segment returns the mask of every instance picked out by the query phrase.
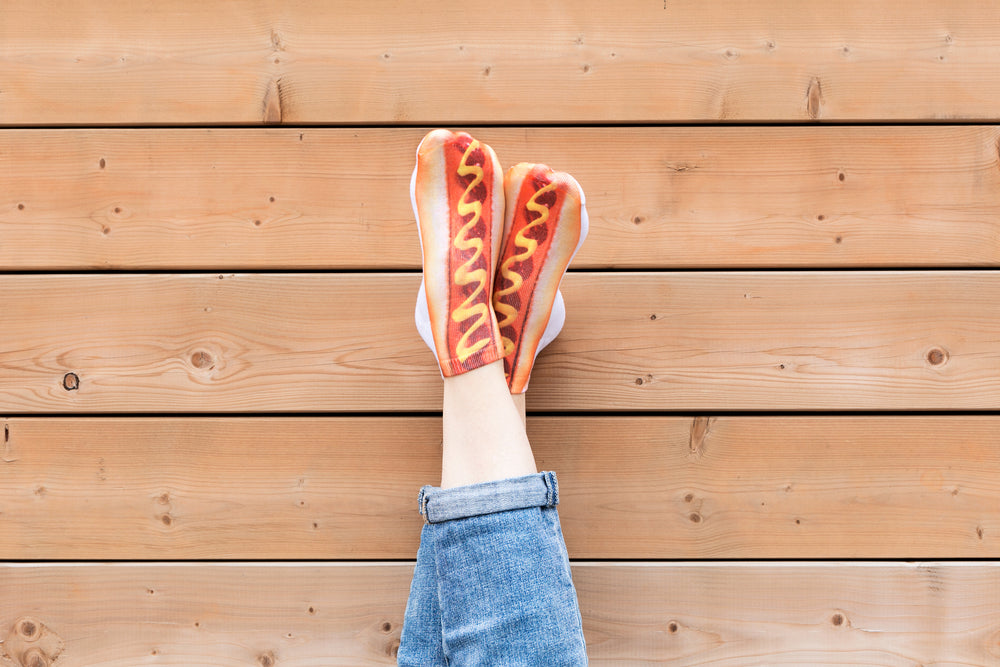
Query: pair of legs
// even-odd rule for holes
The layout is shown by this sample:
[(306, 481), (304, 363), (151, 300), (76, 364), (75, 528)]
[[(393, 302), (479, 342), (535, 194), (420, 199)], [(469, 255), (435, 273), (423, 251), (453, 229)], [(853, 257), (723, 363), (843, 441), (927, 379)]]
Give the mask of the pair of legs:
[(558, 486), (554, 472), (538, 473), (525, 429), (523, 396), (535, 356), (561, 329), (565, 311), (558, 287), (563, 274), (587, 232), (583, 195), (574, 179), (541, 165), (519, 164), (502, 176), (493, 149), (465, 134), (437, 130), (427, 135), (419, 148), (410, 192), (420, 231), (424, 273), (415, 315), (419, 332), (438, 359), (444, 383), (442, 486), (422, 488), (418, 507), (425, 520), (397, 659), (400, 665), (585, 665), (587, 661), (581, 619), (557, 512)]
[(577, 666), (587, 664), (581, 619), (557, 513), (558, 489), (554, 473), (536, 473), (534, 461), (519, 411), (507, 390), (500, 361), (444, 381), (442, 488), (426, 487), (421, 491), (420, 508), (425, 520), (397, 658), (400, 666), (478, 665)]

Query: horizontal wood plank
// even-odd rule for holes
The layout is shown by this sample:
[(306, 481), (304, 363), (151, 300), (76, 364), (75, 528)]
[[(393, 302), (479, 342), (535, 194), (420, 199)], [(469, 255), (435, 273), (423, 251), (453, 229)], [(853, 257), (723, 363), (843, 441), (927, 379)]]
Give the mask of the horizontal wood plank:
[(739, 0), (706, 3), (693, 0), (607, 2), (584, 0), (541, 6), (529, 0), (441, 2), (430, 8), (417, 3), (301, 0), (276, 6), (260, 3), (137, 0), (133, 2), (83, 5), (69, 0), (8, 0), (0, 33), (0, 124), (255, 123), (384, 123), (748, 121), (997, 119), (1000, 94), (1000, 15), (977, 0), (915, 0), (905, 3), (760, 1), (750, 8)]
[[(516, 128), (472, 128), (477, 136), (493, 145), (504, 164), (535, 160), (575, 174), (588, 194), (590, 237), (573, 264), (578, 268), (1000, 266), (1000, 171), (997, 167), (997, 127), (875, 127)], [(299, 129), (247, 130), (11, 130), (0, 132), (0, 154), (12, 168), (0, 171), (0, 268), (17, 270), (106, 269), (419, 269), (421, 259), (408, 195), (413, 152), (425, 129)]]
[[(991, 271), (825, 272), (571, 274), (562, 282), (569, 317), (561, 336), (538, 358), (527, 403), (530, 410), (843, 410), (998, 409), (1000, 402), (1000, 274)], [(0, 275), (4, 322), (0, 338), (0, 408), (3, 412), (356, 411), (439, 410), (441, 387), (436, 361), (417, 336), (411, 316), (419, 277), (405, 274), (182, 274)]]
[[(924, 564), (853, 565), (840, 563), (691, 565), (576, 564), (573, 570), (592, 665), (732, 666), (740, 665), (1000, 665), (1000, 567), (996, 563), (950, 564), (931, 562)], [(45, 663), (81, 667), (153, 664), (175, 667), (262, 665), (288, 666), (394, 664), (412, 564), (236, 564), (200, 564), (0, 566), (0, 631), (7, 637), (0, 662), (5, 667), (20, 667), (16, 653), (23, 653), (25, 620)]]
[[(1000, 416), (922, 417), (529, 417), (528, 427), (539, 468), (558, 471), (560, 482), (560, 515), (570, 555), (575, 558), (1000, 558)], [(0, 559), (412, 559), (422, 523), (416, 513), (415, 495), (422, 484), (438, 484), (440, 471), (440, 418), (12, 418), (5, 420), (0, 493)]]

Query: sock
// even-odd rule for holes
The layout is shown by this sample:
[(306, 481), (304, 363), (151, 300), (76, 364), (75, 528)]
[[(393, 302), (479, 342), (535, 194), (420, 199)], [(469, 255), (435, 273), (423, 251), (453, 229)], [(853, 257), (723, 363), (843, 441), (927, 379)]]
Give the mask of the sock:
[(411, 201), (417, 221), (422, 255), (423, 276), (415, 310), (415, 323), (421, 336), (435, 354), (443, 378), (457, 375), (502, 359), (499, 333), (492, 304), (492, 286), (502, 230), (504, 203), (501, 169), (493, 149), (465, 133), (452, 133), (446, 130), (434, 130), (424, 137), (417, 150), (417, 160), (411, 180)]
[(568, 174), (553, 171), (544, 165), (522, 163), (508, 170), (504, 180), (507, 205), (501, 254), (493, 299), (503, 346), (505, 373), (512, 393), (523, 393), (527, 388), (534, 361), (540, 351), (555, 339), (565, 322), (565, 305), (558, 287), (567, 268), (586, 237), (589, 227), (584, 195), (578, 183)]

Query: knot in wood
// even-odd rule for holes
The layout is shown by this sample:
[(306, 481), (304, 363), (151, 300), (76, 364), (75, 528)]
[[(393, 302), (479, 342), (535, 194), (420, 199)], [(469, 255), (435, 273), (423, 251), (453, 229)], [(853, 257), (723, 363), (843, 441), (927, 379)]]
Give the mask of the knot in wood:
[(949, 357), (947, 351), (941, 348), (933, 348), (927, 353), (926, 358), (931, 365), (937, 366), (946, 363)]
[(283, 93), (280, 76), (270, 81), (264, 96), (262, 107), (263, 122), (266, 124), (277, 124), (282, 122), (283, 110)]
[(261, 667), (274, 667), (275, 663), (275, 658), (273, 652), (269, 651), (263, 653), (258, 656), (258, 662)]
[(704, 454), (706, 440), (715, 421), (715, 417), (696, 417), (693, 421), (690, 431), (689, 442), (689, 454), (693, 456), (700, 457)]
[(214, 363), (212, 356), (207, 352), (203, 351), (196, 351), (191, 358), (191, 362), (193, 366), (199, 369), (204, 369), (212, 367)]
[(66, 391), (71, 391), (78, 390), (80, 381), (78, 375), (72, 372), (64, 374), (63, 382), (63, 386)]
[(813, 77), (810, 81), (806, 94), (806, 109), (808, 116), (812, 119), (817, 119), (820, 115), (823, 98), (821, 84), (818, 77)]
[(36, 641), (41, 637), (42, 625), (39, 621), (29, 617), (24, 617), (15, 622), (15, 632), (24, 640), (30, 642)]
[(58, 657), (63, 649), (63, 641), (40, 621), (30, 616), (24, 616), (15, 621), (6, 637), (2, 641), (2, 650), (0, 655), (13, 659), (17, 667), (49, 667)]
[(36, 648), (26, 650), (21, 659), (22, 665), (25, 667), (48, 667), (50, 663), (48, 659), (42, 651)]

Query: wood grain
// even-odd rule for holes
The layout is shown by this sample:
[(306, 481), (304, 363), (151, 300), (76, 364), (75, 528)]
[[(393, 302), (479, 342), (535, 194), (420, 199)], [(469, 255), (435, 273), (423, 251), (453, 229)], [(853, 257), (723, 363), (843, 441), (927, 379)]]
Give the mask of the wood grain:
[[(90, 564), (43, 566), (0, 565), (0, 633), (8, 638), (20, 619), (27, 618), (62, 642), (62, 651), (48, 651), (49, 662), (62, 667), (103, 667), (151, 664), (173, 666), (252, 667), (337, 665), (350, 666), (394, 664), (413, 565), (409, 564), (335, 565), (275, 564), (173, 564)], [(0, 659), (1, 667), (33, 667), (8, 654)], [(0, 657), (7, 647), (0, 644)]]
[[(1000, 665), (1000, 568), (995, 563), (953, 564), (931, 562), (923, 564), (770, 563), (766, 564), (577, 564), (573, 570), (592, 665), (734, 666), (739, 665)], [(214, 667), (273, 665), (289, 666), (394, 664), (412, 566), (408, 564), (232, 564), (54, 565), (0, 566), (0, 629), (7, 637), (10, 650), (20, 620), (29, 618), (51, 644), (61, 648), (54, 663), (68, 667), (152, 664), (178, 667), (196, 664)], [(0, 659), (4, 667), (22, 667), (9, 657)]]
[(929, 562), (920, 564), (719, 564), (714, 566), (673, 564), (578, 566), (574, 572), (590, 654), (597, 664), (735, 667), (747, 665), (800, 665), (821, 666), (1000, 665), (1000, 612), (994, 602), (1000, 594), (1000, 568), (996, 563), (952, 564)]
[(0, 557), (22, 563), (0, 563), (0, 667), (237, 667), (302, 667), (394, 664), (420, 522), (414, 492), (438, 476), (441, 396), (437, 368), (411, 323), (420, 259), (406, 190), (415, 145), (430, 126), (466, 127), (496, 148), (504, 164), (538, 160), (576, 175), (588, 194), (592, 234), (563, 285), (569, 315), (564, 333), (539, 359), (528, 401), (528, 423), (539, 467), (559, 471), (562, 524), (572, 558), (574, 567), (592, 665), (1000, 666), (1000, 397), (1000, 68), (1000, 15), (994, 2), (641, 1), (399, 3), (389, 0), (255, 2), (8, 0), (0, 15)]
[[(966, 416), (945, 417), (530, 417), (527, 425), (539, 467), (559, 473), (561, 522), (573, 558), (1000, 558), (1000, 417)], [(414, 507), (417, 489), (440, 480), (440, 418), (253, 418), (12, 418), (5, 420), (0, 495), (0, 559), (407, 559), (415, 555), (421, 522)]]
[[(575, 174), (587, 193), (591, 235), (574, 262), (576, 268), (965, 267), (1000, 265), (1000, 180), (997, 127), (876, 127), (472, 128), (508, 165), (525, 160), (544, 162)], [(425, 129), (301, 129), (9, 130), (0, 132), (0, 153), (11, 168), (0, 171), (0, 268), (37, 270), (90, 269), (419, 269), (421, 260), (408, 196), (413, 151)]]
[[(1000, 274), (991, 271), (819, 272), (570, 274), (563, 284), (569, 319), (560, 337), (538, 358), (528, 401), (532, 410), (844, 410), (997, 409), (1000, 395)], [(5, 322), (0, 339), (0, 410), (6, 412), (395, 411), (440, 409), (441, 387), (436, 362), (415, 333), (412, 317), (417, 275), (349, 274), (190, 274), (177, 275), (9, 275), (0, 277)]]
[(976, 0), (884, 4), (850, 0), (842, 3), (761, 1), (750, 10), (738, 0), (707, 4), (693, 0), (607, 2), (580, 0), (542, 7), (528, 0), (443, 2), (430, 9), (415, 3), (301, 0), (282, 4), (145, 0), (84, 6), (68, 0), (11, 0), (0, 28), (0, 122), (8, 124), (259, 123), (386, 123), (743, 121), (996, 119), (1000, 80), (995, 64), (1000, 56), (1000, 16)]

